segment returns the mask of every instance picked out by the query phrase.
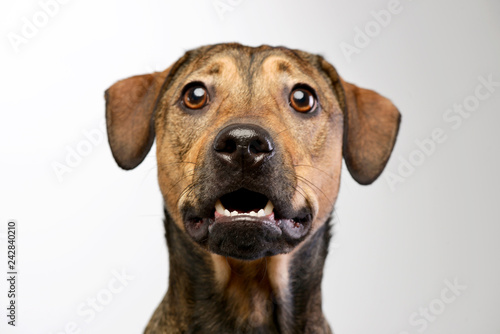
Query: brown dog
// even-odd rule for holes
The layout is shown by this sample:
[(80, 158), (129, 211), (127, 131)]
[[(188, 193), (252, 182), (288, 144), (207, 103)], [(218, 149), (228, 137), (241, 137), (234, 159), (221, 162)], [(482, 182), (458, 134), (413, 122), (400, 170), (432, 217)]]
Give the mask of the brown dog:
[(399, 112), (390, 101), (374, 92), (345, 82), (331, 65), (320, 56), (281, 47), (248, 47), (237, 44), (221, 44), (203, 47), (190, 51), (164, 72), (132, 77), (118, 82), (106, 91), (106, 113), (109, 142), (115, 159), (120, 167), (130, 170), (140, 164), (149, 151), (156, 135), (158, 176), (165, 205), (165, 223), (170, 265), (169, 288), (164, 300), (158, 307), (145, 331), (150, 333), (332, 333), (321, 311), (321, 281), (330, 235), (330, 219), (338, 193), (342, 155), (354, 180), (362, 184), (371, 184), (382, 172), (394, 146), (400, 121)]

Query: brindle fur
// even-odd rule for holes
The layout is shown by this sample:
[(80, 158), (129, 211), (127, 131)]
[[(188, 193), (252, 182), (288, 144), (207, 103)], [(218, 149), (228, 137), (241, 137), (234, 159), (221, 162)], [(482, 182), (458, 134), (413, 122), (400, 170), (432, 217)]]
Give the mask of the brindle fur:
[[(109, 142), (116, 161), (124, 169), (134, 168), (144, 159), (156, 136), (159, 184), (165, 201), (165, 225), (170, 267), (168, 291), (146, 328), (144, 333), (331, 333), (321, 308), (321, 281), (330, 238), (330, 219), (338, 193), (342, 155), (352, 176), (361, 184), (370, 184), (380, 175), (392, 151), (399, 127), (400, 115), (392, 103), (376, 93), (345, 82), (330, 64), (320, 56), (281, 47), (262, 46), (255, 48), (234, 44), (218, 44), (199, 48), (188, 52), (166, 71), (124, 79), (106, 90), (106, 109)], [(186, 211), (193, 209), (208, 215), (213, 208), (213, 193), (235, 191), (242, 184), (251, 188), (270, 187), (276, 196), (272, 201), (292, 212), (308, 207), (313, 218), (307, 234), (296, 242), (276, 245), (276, 255), (244, 260), (214, 254), (201, 242), (195, 242), (186, 234), (185, 219)], [(242, 122), (261, 126), (271, 133), (279, 153), (273, 164), (232, 183), (210, 158), (210, 146), (219, 130), (229, 124)], [(307, 84), (315, 90), (321, 109), (314, 116), (295, 113), (288, 104), (289, 90), (297, 83)], [(207, 86), (211, 100), (208, 106), (199, 111), (185, 110), (179, 101), (183, 86), (192, 81), (202, 82)]]

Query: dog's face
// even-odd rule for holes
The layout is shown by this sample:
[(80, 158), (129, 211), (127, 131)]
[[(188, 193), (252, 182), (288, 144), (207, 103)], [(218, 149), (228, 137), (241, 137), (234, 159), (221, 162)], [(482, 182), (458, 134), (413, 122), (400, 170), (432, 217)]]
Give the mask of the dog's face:
[(355, 179), (364, 185), (373, 182), (385, 166), (393, 147), (399, 123), (399, 113), (388, 100), (375, 93), (344, 82), (337, 74), (334, 68), (320, 57), (300, 51), (264, 46), (255, 49), (232, 43), (205, 47), (190, 51), (165, 72), (129, 78), (114, 85), (106, 92), (108, 132), (113, 154), (119, 165), (127, 169), (133, 168), (143, 160), (156, 136), (159, 183), (168, 212), (178, 226), (198, 244), (212, 253), (242, 259), (254, 259), (291, 251), (326, 221), (331, 213), (338, 194), (342, 155)]

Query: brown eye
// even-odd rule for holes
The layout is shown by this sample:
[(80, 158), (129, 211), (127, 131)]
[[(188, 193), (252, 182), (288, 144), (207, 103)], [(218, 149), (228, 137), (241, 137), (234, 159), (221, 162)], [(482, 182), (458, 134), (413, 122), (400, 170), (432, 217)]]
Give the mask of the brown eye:
[(315, 96), (313, 94), (309, 89), (305, 88), (295, 88), (292, 92), (290, 96), (290, 103), (293, 108), (298, 112), (303, 113), (307, 113), (313, 110), (316, 102)]
[(183, 102), (186, 107), (192, 109), (198, 109), (203, 108), (207, 104), (208, 100), (208, 94), (204, 86), (198, 85), (194, 85), (185, 90), (183, 97)]

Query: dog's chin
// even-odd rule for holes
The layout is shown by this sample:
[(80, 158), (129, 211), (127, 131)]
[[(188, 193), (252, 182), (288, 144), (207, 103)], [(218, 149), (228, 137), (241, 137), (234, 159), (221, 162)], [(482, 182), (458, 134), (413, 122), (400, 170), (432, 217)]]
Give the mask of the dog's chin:
[(235, 217), (222, 217), (206, 218), (199, 221), (189, 221), (185, 224), (187, 232), (195, 241), (210, 251), (216, 254), (246, 260), (253, 260), (267, 256), (290, 252), (307, 234), (310, 224), (302, 223), (298, 223), (290, 219), (283, 219), (275, 220), (274, 217), (255, 217), (242, 215)]
[[(296, 212), (291, 218), (280, 216), (280, 208), (274, 208), (270, 201), (262, 208), (250, 211), (242, 210), (226, 210), (219, 199), (209, 217), (200, 218), (188, 213), (185, 216), (184, 224), (187, 234), (196, 242), (209, 251), (224, 256), (246, 260), (254, 260), (260, 258), (289, 252), (302, 241), (306, 238), (311, 227), (312, 217), (309, 209), (305, 208)], [(232, 204), (229, 199), (227, 203)]]
[(257, 217), (246, 215), (239, 215), (234, 217), (220, 216), (216, 215), (212, 218), (206, 218), (195, 220), (189, 220), (185, 222), (186, 231), (191, 238), (209, 251), (219, 255), (231, 257), (246, 260), (254, 260), (260, 258), (289, 252), (306, 237), (311, 225), (308, 221), (297, 222), (292, 219), (275, 219), (273, 215), (262, 217)]

